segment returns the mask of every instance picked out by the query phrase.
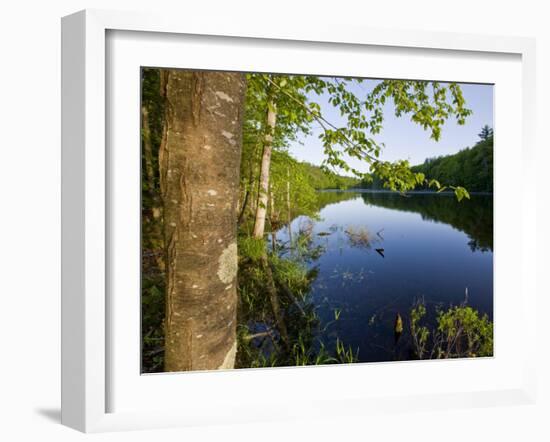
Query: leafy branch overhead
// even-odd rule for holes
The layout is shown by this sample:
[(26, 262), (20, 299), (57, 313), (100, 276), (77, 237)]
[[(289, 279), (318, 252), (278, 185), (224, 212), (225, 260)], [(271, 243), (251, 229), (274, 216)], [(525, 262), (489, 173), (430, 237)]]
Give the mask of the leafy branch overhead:
[[(460, 86), (454, 83), (444, 84), (437, 82), (405, 80), (381, 80), (368, 90), (359, 86), (364, 83), (371, 85), (373, 81), (353, 78), (333, 78), (312, 76), (248, 74), (249, 95), (255, 102), (253, 108), (266, 109), (268, 100), (266, 91), (270, 91), (277, 108), (278, 117), (274, 147), (285, 148), (292, 141), (297, 141), (300, 134), (311, 134), (311, 125), (315, 121), (323, 131), (318, 135), (323, 146), (325, 157), (323, 167), (327, 169), (339, 169), (368, 180), (369, 174), (363, 173), (350, 165), (346, 158), (356, 158), (370, 164), (370, 172), (382, 180), (386, 188), (401, 192), (413, 189), (419, 185), (426, 185), (440, 191), (448, 188), (454, 191), (458, 199), (469, 198), (469, 194), (463, 187), (449, 185), (444, 187), (438, 181), (412, 171), (407, 160), (391, 162), (380, 159), (384, 145), (373, 138), (382, 131), (384, 120), (384, 107), (392, 102), (395, 115), (399, 117), (409, 116), (410, 120), (430, 133), (430, 137), (436, 141), (440, 139), (443, 126), (448, 119), (453, 118), (462, 126), (472, 111), (467, 108)], [(328, 102), (338, 110), (345, 123), (339, 125), (322, 115), (320, 104), (311, 97), (328, 97)], [(255, 125), (258, 131), (266, 131), (265, 127), (261, 127), (262, 116), (256, 114)]]

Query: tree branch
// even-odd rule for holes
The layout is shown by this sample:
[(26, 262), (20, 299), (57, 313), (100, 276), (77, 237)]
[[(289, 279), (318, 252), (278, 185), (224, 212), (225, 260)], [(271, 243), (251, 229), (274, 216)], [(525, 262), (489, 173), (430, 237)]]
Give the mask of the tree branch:
[[(328, 131), (327, 126), (339, 132), (341, 128), (339, 128), (326, 119), (321, 115), (313, 111), (302, 103), (302, 102), (293, 96), (278, 85), (269, 78), (266, 80), (297, 104), (307, 111), (320, 125), (324, 131)], [(355, 143), (351, 140), (344, 134), (339, 133), (347, 144), (348, 142), (348, 148), (362, 148), (361, 144)], [(370, 162), (380, 162), (377, 158), (367, 153), (363, 152), (364, 158), (365, 159)]]

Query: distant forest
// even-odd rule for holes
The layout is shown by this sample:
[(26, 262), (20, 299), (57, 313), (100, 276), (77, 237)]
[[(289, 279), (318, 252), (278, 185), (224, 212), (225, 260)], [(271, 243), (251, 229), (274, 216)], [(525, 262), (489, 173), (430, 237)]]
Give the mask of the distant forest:
[[(493, 130), (486, 125), (479, 135), (480, 141), (472, 147), (464, 149), (455, 154), (430, 158), (426, 159), (423, 164), (410, 167), (414, 173), (422, 173), (429, 179), (434, 179), (446, 185), (462, 186), (470, 192), (493, 192)], [(384, 189), (383, 182), (373, 175), (371, 183), (364, 179), (357, 187), (367, 189)], [(417, 186), (416, 190), (425, 190), (429, 188), (425, 186)]]
[(360, 180), (354, 177), (340, 175), (326, 170), (306, 162), (298, 162), (298, 166), (309, 179), (311, 184), (316, 190), (331, 189), (336, 189), (343, 190), (359, 186)]

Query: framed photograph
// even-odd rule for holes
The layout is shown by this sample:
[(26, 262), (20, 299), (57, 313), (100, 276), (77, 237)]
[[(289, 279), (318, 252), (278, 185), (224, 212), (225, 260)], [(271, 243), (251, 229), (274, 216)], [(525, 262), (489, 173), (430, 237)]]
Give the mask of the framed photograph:
[(85, 11), (63, 18), (62, 351), (62, 422), (85, 432), (357, 414), (533, 402), (535, 393), (534, 366), (536, 291), (533, 265), (535, 192), (518, 185), (535, 162), (533, 122), (535, 88), (534, 41), (518, 38), (343, 28), (274, 28), (146, 15), (103, 11)]

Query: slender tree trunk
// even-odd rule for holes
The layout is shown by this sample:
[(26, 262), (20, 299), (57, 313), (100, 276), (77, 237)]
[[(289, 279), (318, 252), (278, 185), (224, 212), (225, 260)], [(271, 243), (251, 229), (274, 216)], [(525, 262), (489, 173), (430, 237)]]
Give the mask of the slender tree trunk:
[(242, 207), (239, 214), (238, 221), (239, 225), (242, 222), (247, 206), (249, 198), (250, 192), (248, 188), (245, 190), (245, 194), (243, 200)]
[(269, 197), (270, 207), (270, 225), (272, 245), (272, 250), (274, 254), (277, 252), (276, 235), (277, 214), (275, 211), (274, 197), (272, 185), (270, 185), (270, 193)]
[(273, 137), (275, 129), (277, 113), (275, 104), (273, 100), (271, 100), (268, 105), (266, 134), (264, 140), (264, 145), (261, 163), (259, 187), (253, 236), (258, 239), (263, 238), (265, 227), (265, 223), (268, 200), (270, 169)]
[(166, 111), (165, 124), (159, 159), (161, 188), (164, 210), (164, 223), (166, 275), (165, 362), (165, 371), (176, 371), (233, 368), (236, 354), (237, 258), (236, 230), (242, 126), (245, 80), (243, 74), (214, 72), (193, 72), (181, 70), (162, 71)]
[[(155, 178), (155, 165), (153, 153), (153, 146), (148, 104), (143, 103), (141, 107), (141, 123), (142, 135), (143, 157), (143, 176), (146, 186), (148, 195), (151, 201), (150, 206), (150, 219), (148, 219), (147, 234), (150, 240), (148, 244), (155, 244), (160, 249), (163, 235), (160, 221), (161, 215), (160, 199)], [(163, 257), (159, 254), (160, 250), (152, 250), (154, 254), (153, 260), (155, 261), (158, 269), (162, 270), (164, 267)]]
[(287, 208), (288, 222), (288, 226), (289, 246), (292, 251), (292, 235), (291, 224), (292, 220), (291, 213), (290, 190), (290, 171), (291, 170), (287, 169), (287, 177), (286, 196)]
[[(248, 159), (249, 166), (248, 177), (248, 181), (244, 196), (241, 210), (238, 219), (238, 223), (239, 225), (242, 221), (246, 212), (247, 206), (250, 199), (251, 194), (254, 182), (254, 168), (255, 158), (250, 158), (252, 159)], [(257, 148), (253, 150), (253, 157), (255, 157)]]
[(271, 232), (272, 250), (274, 254), (277, 253), (277, 247), (276, 236), (276, 232), (274, 231)]
[(142, 104), (141, 108), (142, 126), (143, 153), (144, 159), (144, 166), (145, 176), (147, 184), (148, 189), (151, 194), (154, 190), (154, 178), (153, 155), (153, 151), (151, 139), (151, 133), (149, 121), (149, 113), (146, 105)]

